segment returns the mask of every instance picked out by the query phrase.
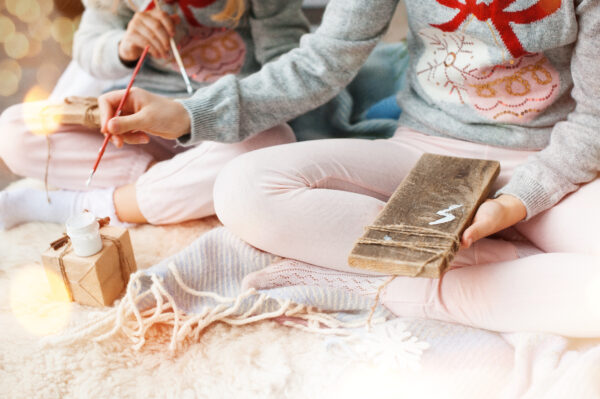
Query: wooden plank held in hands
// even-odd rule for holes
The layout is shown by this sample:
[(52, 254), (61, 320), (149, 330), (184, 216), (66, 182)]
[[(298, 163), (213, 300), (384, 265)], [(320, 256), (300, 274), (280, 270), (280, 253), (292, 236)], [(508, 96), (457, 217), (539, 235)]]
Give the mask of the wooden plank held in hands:
[(373, 224), (365, 228), (365, 234), (358, 240), (349, 256), (349, 264), (353, 267), (381, 272), (386, 274), (437, 278), (442, 274), (452, 260), (460, 245), (460, 237), (473, 218), (478, 207), (488, 196), (490, 189), (500, 170), (500, 164), (495, 161), (451, 157), (431, 154), (424, 154), (396, 190)]

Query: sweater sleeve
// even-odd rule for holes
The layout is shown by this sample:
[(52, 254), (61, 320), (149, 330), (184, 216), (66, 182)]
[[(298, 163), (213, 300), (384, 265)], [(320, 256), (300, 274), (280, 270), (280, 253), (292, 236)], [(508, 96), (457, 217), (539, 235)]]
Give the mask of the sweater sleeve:
[(238, 79), (232, 75), (227, 75), (209, 86), (199, 90), (191, 97), (180, 101), (189, 113), (191, 122), (191, 133), (178, 139), (181, 145), (192, 145), (204, 140), (224, 142), (239, 142), (252, 135), (295, 117), (323, 104), (332, 98), (350, 82), (387, 28), (398, 0), (331, 0), (328, 4), (320, 27), (313, 33), (302, 36), (299, 47), (264, 65), (261, 70), (243, 79)]
[(553, 206), (567, 194), (578, 189), (579, 185), (589, 182), (597, 177), (600, 166), (600, 70), (597, 66), (599, 59), (598, 44), (597, 39), (600, 34), (600, 3), (596, 0), (581, 0), (576, 9), (579, 31), (571, 62), (571, 69), (574, 85), (572, 96), (576, 102), (576, 107), (568, 116), (566, 120), (558, 123), (553, 128), (550, 143), (546, 148), (532, 156), (527, 162), (517, 168), (508, 184), (499, 190), (496, 195), (509, 194), (519, 198), (526, 206), (528, 219)]
[(302, 10), (302, 0), (289, 0), (285, 1), (277, 0), (252, 0), (249, 21), (252, 37), (254, 41), (255, 53), (256, 58), (262, 65), (297, 47), (301, 36), (309, 32), (309, 24)]
[(117, 79), (127, 76), (131, 73), (131, 69), (122, 63), (118, 54), (118, 46), (120, 41), (125, 33), (128, 21), (132, 18), (134, 12), (125, 6), (123, 2), (119, 2), (119, 7), (116, 11), (87, 6), (83, 14), (79, 28), (75, 34), (73, 46), (73, 59), (87, 72), (96, 78), (105, 79)]

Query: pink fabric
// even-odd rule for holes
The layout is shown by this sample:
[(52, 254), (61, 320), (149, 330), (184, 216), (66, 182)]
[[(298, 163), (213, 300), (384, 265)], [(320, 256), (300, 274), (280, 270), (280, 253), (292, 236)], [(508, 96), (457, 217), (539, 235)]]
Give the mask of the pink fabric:
[[(305, 142), (264, 149), (238, 157), (224, 168), (215, 185), (215, 209), (222, 222), (244, 240), (261, 249), (285, 257), (344, 272), (365, 273), (347, 265), (347, 257), (357, 238), (362, 235), (364, 226), (372, 222), (396, 187), (424, 152), (467, 157), (499, 160), (503, 168), (494, 189), (506, 183), (517, 165), (533, 153), (424, 135), (401, 127), (392, 139), (370, 141), (350, 139)], [(600, 290), (600, 268), (597, 226), (600, 221), (600, 180), (597, 179), (562, 201), (558, 206), (517, 227), (521, 233), (549, 253), (518, 259), (516, 247), (511, 243), (496, 239), (483, 239), (468, 250), (461, 250), (449, 271), (440, 279), (397, 277), (383, 293), (383, 303), (397, 315), (435, 318), (500, 331), (543, 331), (575, 336), (600, 336), (600, 296), (593, 293)]]
[[(136, 192), (139, 207), (146, 219), (152, 224), (164, 224), (205, 217), (214, 214), (212, 191), (216, 177), (225, 164), (240, 154), (267, 146), (293, 142), (296, 138), (288, 125), (280, 125), (251, 137), (243, 142), (232, 144), (205, 142), (193, 148), (176, 147), (175, 142), (153, 137), (150, 143), (145, 145), (125, 145), (120, 150), (109, 144), (89, 189), (85, 184), (104, 138), (97, 130), (71, 125), (61, 125), (58, 130), (49, 136), (51, 159), (48, 172), (48, 181), (51, 186), (72, 190), (85, 190), (97, 188), (117, 187), (136, 182)], [(24, 109), (21, 104), (7, 109), (0, 118), (0, 156), (11, 170), (17, 175), (43, 179), (48, 151), (45, 136), (33, 134), (32, 131), (43, 131), (40, 120), (33, 118), (24, 119)], [(147, 170), (151, 162), (158, 162), (151, 168)]]

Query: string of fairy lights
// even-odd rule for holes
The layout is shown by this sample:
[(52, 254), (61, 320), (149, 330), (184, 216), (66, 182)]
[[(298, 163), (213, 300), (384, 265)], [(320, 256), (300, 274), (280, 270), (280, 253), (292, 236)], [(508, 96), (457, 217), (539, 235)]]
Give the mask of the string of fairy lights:
[[(79, 24), (80, 16), (66, 16), (63, 10), (65, 2), (60, 3), (52, 0), (0, 0), (0, 97), (8, 97), (13, 96), (26, 85), (36, 84), (40, 87), (48, 91), (53, 87), (61, 73), (67, 59), (71, 57), (73, 36)], [(35, 82), (24, 82), (24, 68), (35, 69)], [(81, 2), (71, 2), (74, 7), (81, 8)]]

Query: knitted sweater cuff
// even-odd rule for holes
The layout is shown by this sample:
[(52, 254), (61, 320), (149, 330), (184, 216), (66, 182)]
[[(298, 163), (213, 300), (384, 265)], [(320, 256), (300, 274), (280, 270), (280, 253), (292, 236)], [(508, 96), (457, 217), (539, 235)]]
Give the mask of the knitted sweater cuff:
[(532, 178), (525, 172), (521, 170), (517, 170), (507, 185), (503, 187), (495, 193), (495, 197), (505, 194), (511, 195), (522, 201), (526, 208), (527, 212), (526, 220), (530, 219), (553, 206), (551, 198), (542, 185)]
[(190, 121), (190, 133), (183, 135), (177, 139), (177, 143), (182, 146), (193, 146), (204, 140), (216, 141), (217, 137), (216, 131), (217, 123), (217, 118), (214, 109), (214, 104), (208, 99), (199, 96), (185, 99), (174, 100), (181, 103), (188, 113)]

